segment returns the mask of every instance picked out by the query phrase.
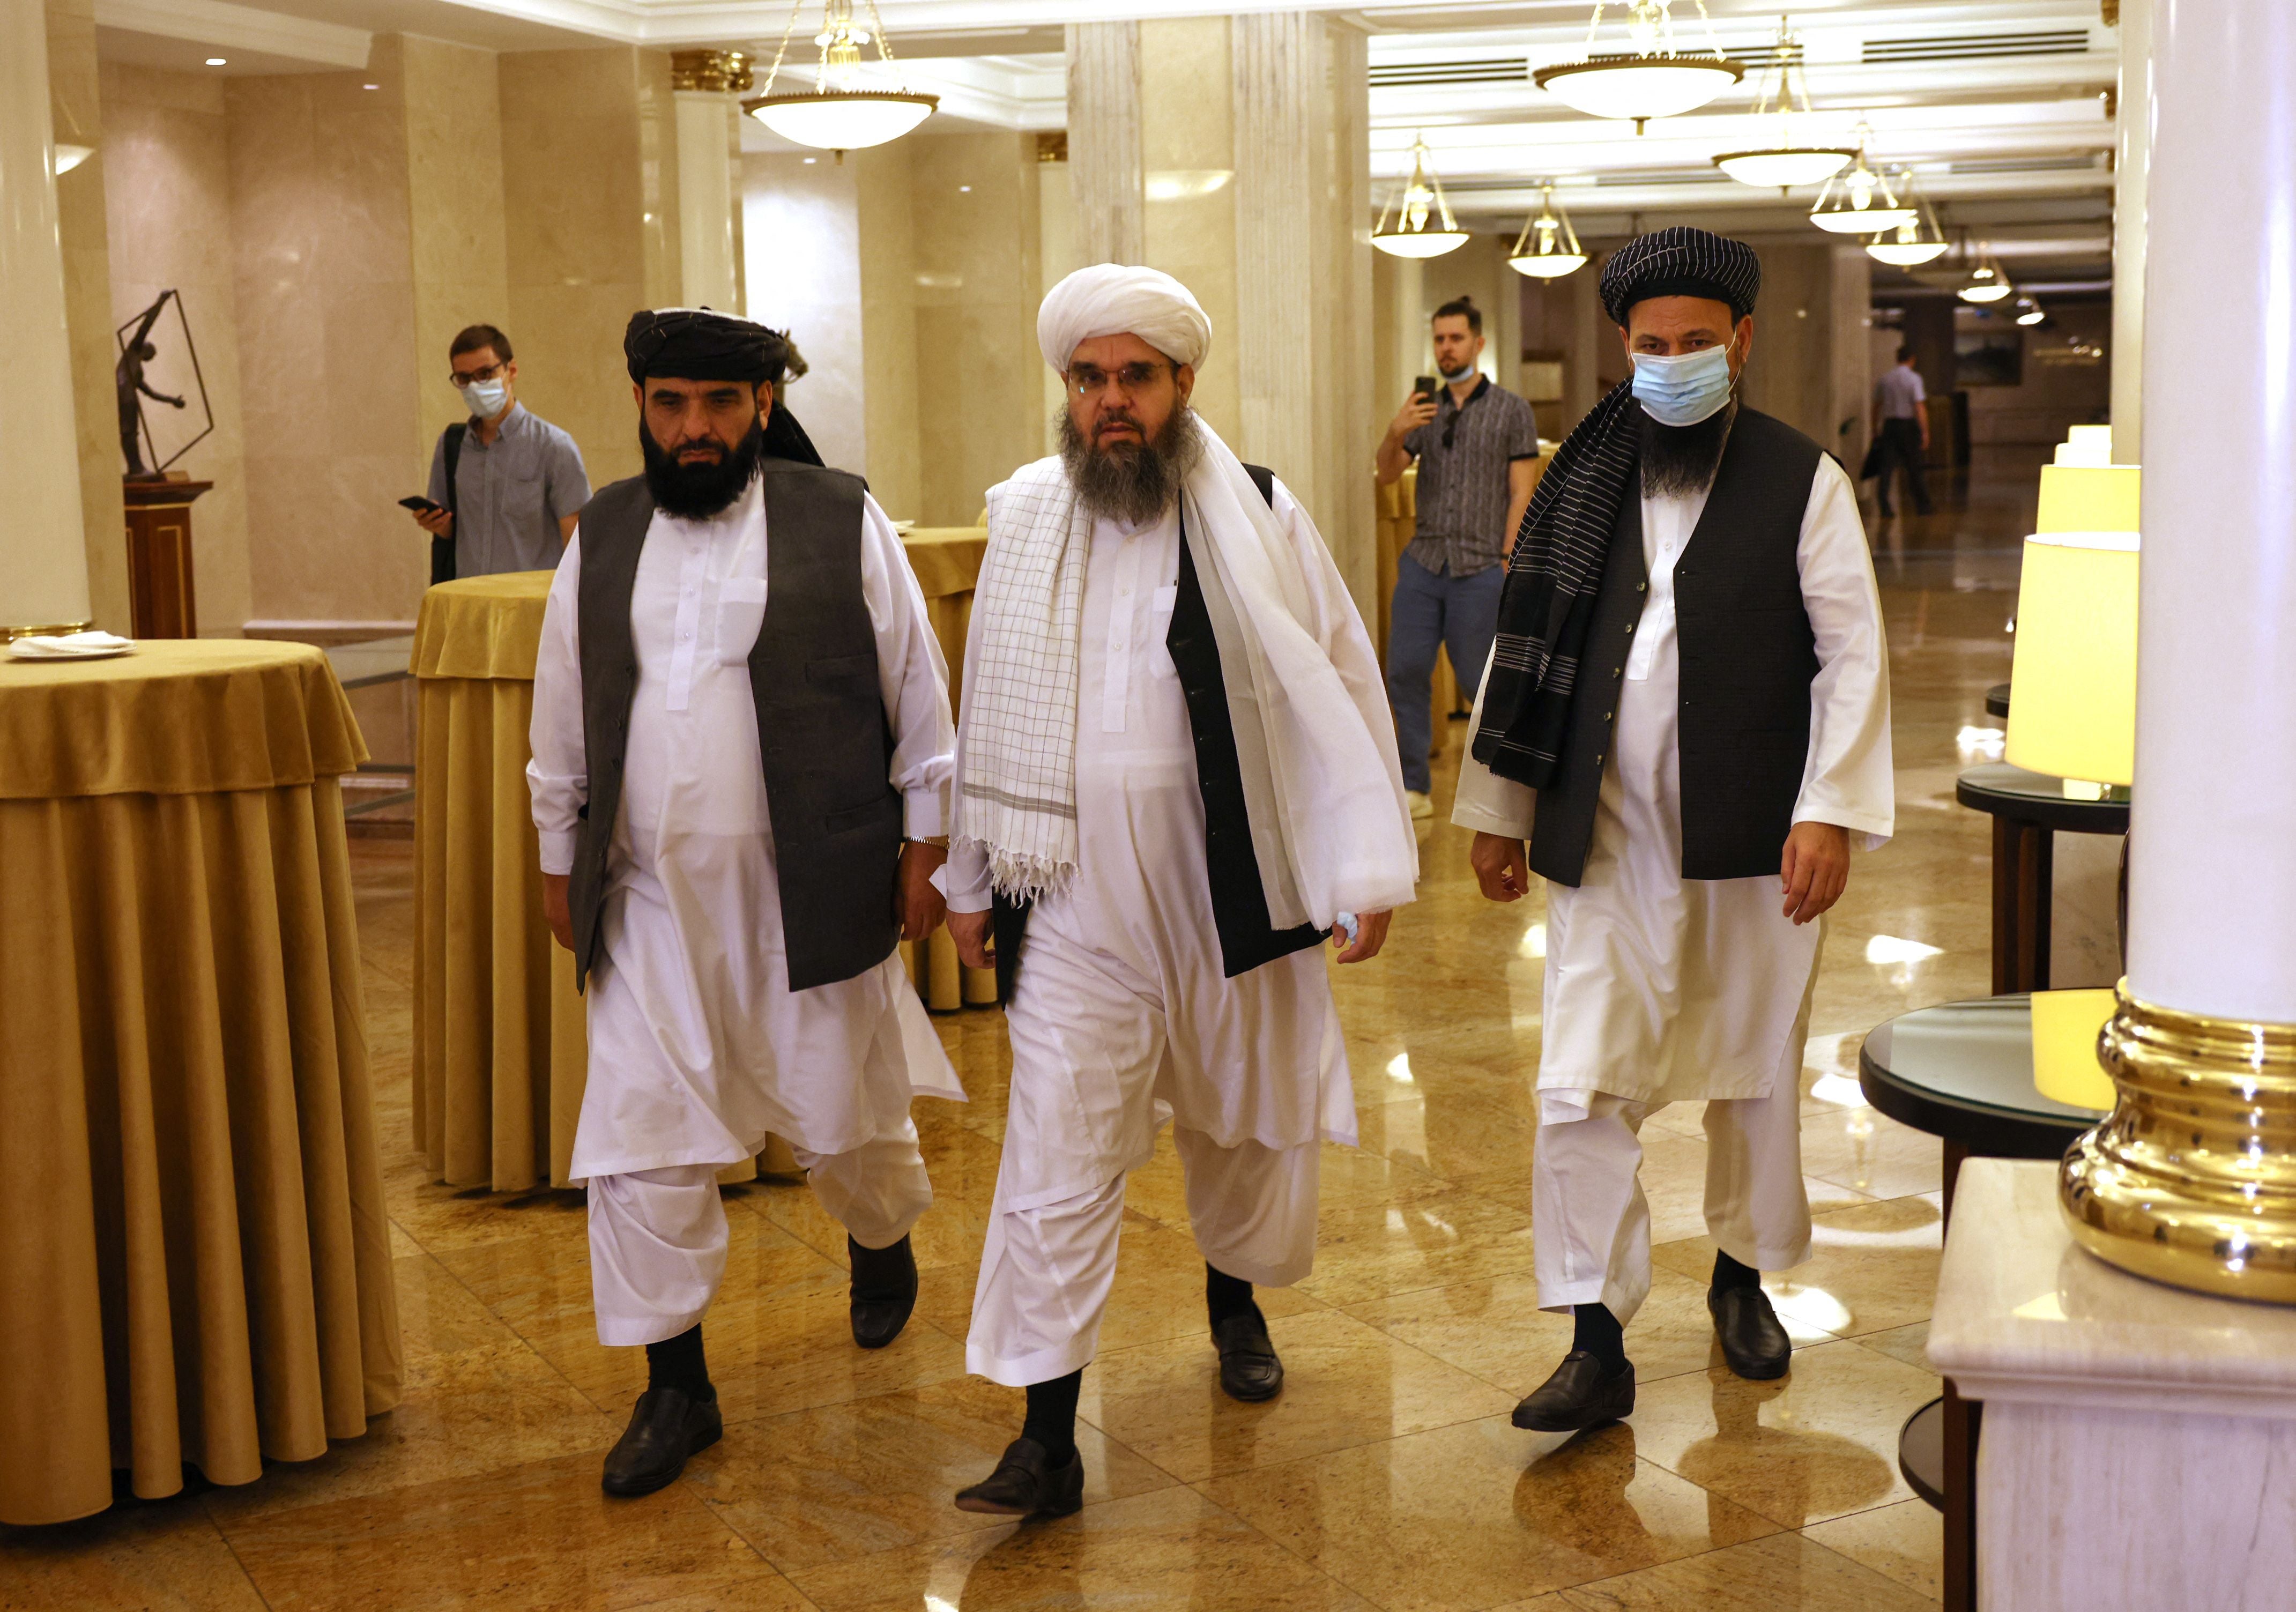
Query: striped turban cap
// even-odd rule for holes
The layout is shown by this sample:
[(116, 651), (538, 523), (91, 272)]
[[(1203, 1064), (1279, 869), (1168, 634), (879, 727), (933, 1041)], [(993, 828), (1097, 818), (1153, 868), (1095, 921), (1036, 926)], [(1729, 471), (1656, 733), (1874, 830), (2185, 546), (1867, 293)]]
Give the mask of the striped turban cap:
[(1654, 297), (1688, 296), (1726, 302), (1736, 319), (1751, 314), (1758, 298), (1761, 277), (1759, 260), (1749, 245), (1695, 227), (1676, 226), (1645, 233), (1611, 257), (1602, 274), (1599, 289), (1605, 311), (1614, 323), (1624, 326), (1635, 303)]

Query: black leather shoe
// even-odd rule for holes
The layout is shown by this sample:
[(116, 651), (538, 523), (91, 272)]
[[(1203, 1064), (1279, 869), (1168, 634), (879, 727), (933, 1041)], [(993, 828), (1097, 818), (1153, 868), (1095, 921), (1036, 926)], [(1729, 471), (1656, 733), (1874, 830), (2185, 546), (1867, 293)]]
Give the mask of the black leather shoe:
[(1232, 1315), (1213, 1328), (1212, 1336), (1218, 1352), (1220, 1385), (1228, 1396), (1243, 1403), (1256, 1403), (1271, 1399), (1282, 1390), (1284, 1371), (1269, 1337), (1265, 1320), (1255, 1303), (1249, 1310)]
[(970, 1512), (1004, 1516), (1067, 1516), (1081, 1509), (1084, 1470), (1080, 1450), (1073, 1452), (1063, 1465), (1053, 1466), (1045, 1446), (1025, 1435), (1010, 1444), (988, 1478), (958, 1492), (954, 1502), (958, 1509)]
[(723, 1432), (722, 1414), (715, 1398), (697, 1401), (678, 1388), (648, 1389), (638, 1398), (627, 1428), (605, 1461), (601, 1485), (609, 1495), (634, 1497), (654, 1492), (676, 1479), (689, 1457), (719, 1441)]
[(1518, 1404), (1511, 1418), (1515, 1428), (1543, 1432), (1578, 1431), (1620, 1420), (1633, 1412), (1636, 1383), (1630, 1362), (1616, 1373), (1605, 1376), (1601, 1361), (1584, 1349), (1570, 1352), (1546, 1381)]
[(1708, 1304), (1725, 1356), (1732, 1371), (1742, 1379), (1767, 1381), (1784, 1375), (1790, 1367), (1791, 1340), (1776, 1316), (1767, 1294), (1757, 1287), (1742, 1287), (1709, 1291)]
[(865, 1249), (849, 1236), (849, 1256), (852, 1272), (850, 1293), (850, 1323), (855, 1342), (863, 1348), (882, 1348), (898, 1338), (913, 1311), (918, 1290), (918, 1273), (909, 1237), (882, 1250)]

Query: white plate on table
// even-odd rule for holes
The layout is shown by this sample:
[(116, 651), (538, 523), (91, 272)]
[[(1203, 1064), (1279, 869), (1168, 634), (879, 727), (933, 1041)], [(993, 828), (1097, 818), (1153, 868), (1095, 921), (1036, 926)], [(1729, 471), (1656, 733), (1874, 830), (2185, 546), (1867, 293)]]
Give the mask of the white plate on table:
[[(73, 661), (111, 658), (126, 654), (135, 648), (133, 641), (105, 634), (86, 634), (90, 642), (68, 648), (33, 648), (29, 638), (11, 641), (8, 649), (12, 659), (32, 663)], [(51, 643), (71, 644), (71, 638), (47, 640)]]

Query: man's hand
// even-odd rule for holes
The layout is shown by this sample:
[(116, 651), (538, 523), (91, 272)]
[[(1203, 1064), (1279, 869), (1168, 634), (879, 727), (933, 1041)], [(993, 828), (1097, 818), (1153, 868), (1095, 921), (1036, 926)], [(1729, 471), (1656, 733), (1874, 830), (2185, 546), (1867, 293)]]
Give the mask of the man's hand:
[(903, 940), (921, 942), (942, 924), (946, 901), (931, 881), (934, 872), (947, 861), (947, 847), (914, 840), (905, 843), (900, 858), (898, 906)]
[(1783, 912), (1798, 926), (1812, 921), (1832, 908), (1846, 889), (1850, 854), (1848, 831), (1837, 825), (1804, 821), (1792, 825), (1782, 855), (1781, 878), (1784, 895)]
[(570, 875), (546, 873), (542, 874), (544, 914), (551, 933), (559, 945), (571, 952), (574, 948), (569, 896)]
[(1350, 944), (1346, 940), (1345, 931), (1334, 926), (1332, 943), (1340, 949), (1334, 961), (1341, 964), (1361, 962), (1375, 957), (1382, 948), (1390, 925), (1391, 914), (1387, 912), (1358, 913), (1356, 939)]
[(1484, 897), (1501, 903), (1513, 903), (1529, 893), (1530, 878), (1525, 844), (1522, 840), (1478, 831), (1472, 844), (1470, 860)]
[(957, 947), (960, 961), (966, 968), (981, 969), (994, 968), (996, 960), (991, 936), (991, 911), (983, 910), (977, 912), (947, 912), (946, 919), (950, 934)]
[(434, 507), (430, 509), (413, 511), (413, 517), (417, 525), (434, 536), (446, 537), (452, 536), (454, 519), (452, 512), (443, 508)]
[(1437, 416), (1438, 405), (1435, 398), (1427, 394), (1414, 391), (1391, 421), (1388, 435), (1390, 443), (1399, 447), (1406, 437), (1414, 430), (1430, 422)]

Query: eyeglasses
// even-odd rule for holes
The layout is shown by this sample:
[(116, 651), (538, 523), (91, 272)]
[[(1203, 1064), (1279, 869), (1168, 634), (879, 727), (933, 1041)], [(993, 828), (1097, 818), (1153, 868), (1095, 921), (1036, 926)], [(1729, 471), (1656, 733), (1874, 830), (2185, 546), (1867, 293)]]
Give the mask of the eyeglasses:
[(1089, 364), (1074, 364), (1066, 372), (1067, 384), (1079, 397), (1088, 397), (1103, 392), (1112, 380), (1123, 396), (1132, 397), (1147, 388), (1167, 371), (1164, 365), (1144, 361), (1135, 361), (1111, 372)]
[(506, 366), (504, 363), (498, 363), (467, 372), (455, 372), (450, 373), (451, 383), (458, 389), (464, 389), (472, 385), (489, 381), (498, 377)]

